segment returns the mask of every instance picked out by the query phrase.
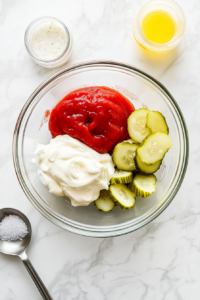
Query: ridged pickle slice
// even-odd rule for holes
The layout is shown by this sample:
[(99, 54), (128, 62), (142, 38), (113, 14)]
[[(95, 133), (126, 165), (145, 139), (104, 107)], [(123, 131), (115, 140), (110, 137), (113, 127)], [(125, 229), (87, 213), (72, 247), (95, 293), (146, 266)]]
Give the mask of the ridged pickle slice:
[(139, 146), (138, 144), (132, 144), (123, 142), (118, 144), (117, 144), (114, 149), (112, 158), (114, 163), (117, 167), (119, 169), (125, 171), (132, 171), (136, 170), (136, 165), (135, 161), (136, 151)]
[(133, 192), (137, 195), (135, 196), (140, 196), (144, 198), (148, 197), (149, 196), (155, 192), (156, 188), (156, 178), (154, 174), (146, 175), (148, 174), (137, 173), (133, 180), (128, 186), (128, 187), (132, 193)]
[(112, 210), (115, 206), (114, 202), (112, 201), (109, 190), (101, 190), (98, 199), (94, 201), (94, 203), (99, 210), (101, 211), (108, 212)]
[(150, 134), (145, 140), (141, 146), (137, 149), (137, 154), (142, 162), (147, 164), (148, 165), (154, 164), (159, 161), (163, 159), (165, 154), (172, 146), (172, 142), (170, 137), (165, 133), (161, 132), (157, 132), (157, 133)]
[(131, 182), (133, 178), (132, 172), (125, 171), (119, 170), (115, 170), (115, 172), (113, 176), (110, 181), (111, 184), (117, 184), (126, 183), (124, 184)]
[(128, 127), (128, 132), (131, 138), (132, 139), (138, 143), (140, 143), (151, 133), (150, 129), (146, 127), (147, 117), (148, 113), (150, 112), (148, 109), (144, 108), (136, 110), (133, 112), (132, 112), (127, 121)]
[(148, 113), (147, 117), (147, 121), (146, 126), (150, 129), (152, 133), (159, 132), (163, 132), (167, 134), (169, 133), (169, 131), (165, 118), (160, 112), (156, 111), (152, 111)]
[(126, 185), (122, 184), (115, 184), (117, 185), (112, 185), (110, 186), (110, 190), (111, 196), (113, 201), (123, 209), (130, 209), (134, 206), (135, 202), (135, 193), (132, 192), (128, 189)]
[(155, 163), (151, 165), (148, 165), (142, 162), (140, 159), (139, 155), (136, 155), (136, 163), (139, 170), (147, 174), (151, 174), (155, 172), (159, 169), (162, 162), (162, 160), (158, 161)]

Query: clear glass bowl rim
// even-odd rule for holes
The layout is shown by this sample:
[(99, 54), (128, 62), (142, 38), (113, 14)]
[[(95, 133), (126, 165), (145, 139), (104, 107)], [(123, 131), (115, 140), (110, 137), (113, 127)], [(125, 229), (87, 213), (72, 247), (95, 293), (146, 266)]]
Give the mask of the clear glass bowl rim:
[[(189, 157), (189, 140), (187, 127), (183, 116), (179, 106), (176, 101), (164, 85), (150, 75), (143, 71), (133, 66), (120, 62), (113, 61), (107, 60), (99, 61), (91, 61), (75, 64), (63, 69), (51, 76), (38, 86), (28, 99), (24, 105), (18, 117), (14, 131), (12, 149), (14, 166), (17, 177), (22, 189), (29, 200), (38, 211), (46, 218), (56, 225), (62, 228), (71, 232), (85, 236), (94, 237), (112, 237), (121, 235), (129, 233), (134, 231), (146, 225), (152, 221), (160, 215), (167, 207), (171, 203), (178, 191), (181, 185), (185, 175), (187, 168)], [(128, 71), (136, 72), (149, 81), (152, 82), (169, 97), (175, 106), (178, 111), (184, 129), (185, 143), (185, 154), (183, 167), (175, 188), (163, 205), (158, 207), (154, 212), (141, 222), (139, 224), (128, 226), (122, 229), (118, 225), (115, 230), (107, 231), (102, 230), (98, 231), (86, 229), (82, 228), (82, 226), (73, 226), (73, 223), (65, 223), (56, 216), (52, 214), (39, 204), (31, 193), (26, 184), (21, 173), (19, 164), (18, 155), (18, 136), (23, 118), (29, 106), (39, 92), (50, 83), (60, 76), (71, 71), (82, 68), (91, 67), (95, 67), (102, 66), (128, 69)]]

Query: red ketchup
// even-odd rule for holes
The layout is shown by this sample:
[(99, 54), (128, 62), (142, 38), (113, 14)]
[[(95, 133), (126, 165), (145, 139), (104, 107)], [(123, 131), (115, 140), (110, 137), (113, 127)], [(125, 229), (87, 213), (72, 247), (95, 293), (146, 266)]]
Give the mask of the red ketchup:
[(127, 119), (134, 110), (134, 106), (124, 97), (118, 92), (112, 89), (105, 87), (88, 87), (86, 88), (79, 89), (70, 93), (61, 100), (52, 110), (49, 121), (49, 129), (53, 138), (59, 135), (63, 135), (67, 134), (72, 137), (77, 139), (85, 144), (99, 153), (103, 154), (108, 152), (112, 153), (115, 145), (120, 142), (129, 138), (127, 127)]

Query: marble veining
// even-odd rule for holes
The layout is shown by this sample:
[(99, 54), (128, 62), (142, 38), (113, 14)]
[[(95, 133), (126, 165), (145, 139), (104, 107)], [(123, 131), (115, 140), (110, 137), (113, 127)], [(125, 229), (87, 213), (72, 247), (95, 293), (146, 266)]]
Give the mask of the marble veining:
[[(200, 186), (199, 168), (200, 164), (200, 120), (199, 116), (200, 106), (200, 2), (196, 0), (177, 0), (186, 13), (187, 29), (179, 47), (170, 54), (155, 57), (142, 52), (135, 43), (132, 33), (132, 24), (134, 16), (145, 0), (75, 0), (43, 0), (39, 1), (23, 0), (0, 0), (0, 36), (1, 40), (0, 53), (0, 136), (1, 143), (0, 152), (0, 207), (12, 207), (22, 210), (30, 219), (33, 230), (33, 236), (28, 252), (31, 261), (56, 300), (119, 300), (179, 300), (200, 300), (200, 206), (199, 202)], [(188, 170), (181, 188), (170, 206), (156, 219), (151, 223), (137, 231), (121, 237), (104, 239), (96, 239), (79, 236), (58, 228), (43, 217), (29, 202), (18, 184), (12, 161), (12, 137), (16, 121), (22, 107), (30, 95), (39, 84), (60, 69), (52, 70), (45, 69), (32, 62), (25, 49), (23, 38), (26, 27), (34, 18), (47, 15), (57, 17), (70, 26), (74, 40), (74, 51), (66, 66), (82, 61), (100, 59), (116, 60), (133, 65), (147, 72), (162, 82), (174, 96), (182, 111), (188, 127), (190, 142), (190, 157)], [(41, 297), (18, 258), (10, 257), (0, 254), (0, 300), (39, 300)]]

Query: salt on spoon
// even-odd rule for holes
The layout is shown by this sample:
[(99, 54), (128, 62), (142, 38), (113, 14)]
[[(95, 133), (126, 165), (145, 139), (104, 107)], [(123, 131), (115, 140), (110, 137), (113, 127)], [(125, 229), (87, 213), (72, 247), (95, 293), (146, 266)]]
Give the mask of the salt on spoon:
[(0, 223), (0, 239), (4, 241), (11, 241), (22, 240), (28, 233), (28, 229), (25, 223), (19, 216), (15, 215), (8, 215), (10, 216), (5, 216)]
[(17, 256), (21, 259), (24, 265), (32, 278), (43, 298), (47, 300), (53, 300), (53, 299), (42, 281), (29, 260), (26, 253), (26, 250), (30, 242), (32, 230), (31, 229), (31, 225), (28, 219), (24, 214), (19, 211), (15, 209), (9, 208), (0, 209), (0, 252), (10, 255)]

